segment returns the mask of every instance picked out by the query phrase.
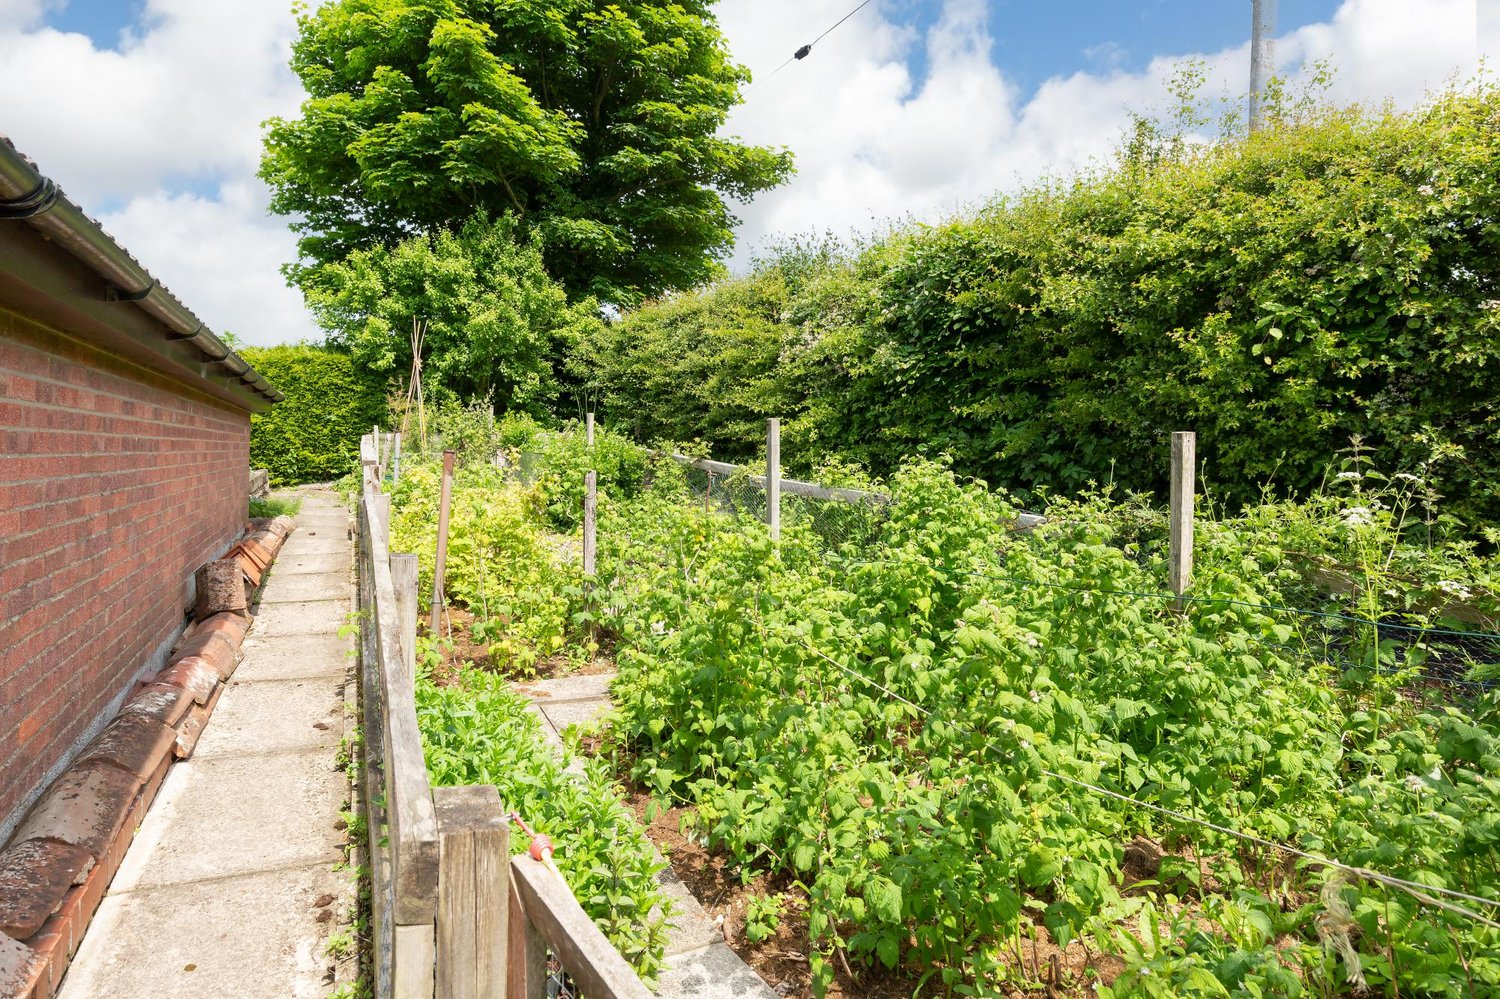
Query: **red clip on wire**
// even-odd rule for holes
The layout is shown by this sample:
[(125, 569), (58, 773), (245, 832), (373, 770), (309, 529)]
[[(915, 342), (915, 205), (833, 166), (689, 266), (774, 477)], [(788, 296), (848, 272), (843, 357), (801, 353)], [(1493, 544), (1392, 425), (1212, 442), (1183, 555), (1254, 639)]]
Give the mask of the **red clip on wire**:
[(548, 836), (538, 834), (526, 822), (519, 812), (509, 812), (507, 818), (517, 824), (531, 839), (529, 854), (533, 859), (546, 865), (561, 881), (562, 877), (552, 859), (555, 852), (553, 841)]

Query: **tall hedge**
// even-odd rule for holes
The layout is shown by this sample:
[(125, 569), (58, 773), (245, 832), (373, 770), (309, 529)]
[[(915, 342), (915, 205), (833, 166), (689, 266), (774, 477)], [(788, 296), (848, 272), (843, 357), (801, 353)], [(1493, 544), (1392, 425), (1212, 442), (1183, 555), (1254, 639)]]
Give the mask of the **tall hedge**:
[(372, 425), (385, 420), (386, 402), (382, 386), (357, 375), (349, 355), (306, 344), (242, 349), (240, 354), (286, 396), (267, 413), (251, 415), (251, 466), (268, 468), (274, 486), (331, 480), (345, 474), (357, 466), (359, 439)]
[(1249, 499), (1269, 480), (1283, 493), (1312, 489), (1354, 437), (1388, 470), (1428, 474), (1452, 509), (1472, 520), (1496, 520), (1500, 508), (1500, 225), (1500, 93), (1443, 96), (1414, 113), (1331, 111), (1245, 139), (1172, 157), (1129, 160), (1078, 182), (1046, 185), (941, 227), (913, 227), (851, 255), (795, 247), (743, 278), (636, 310), (602, 336), (580, 362), (606, 397), (611, 419), (644, 434), (704, 438), (729, 456), (753, 454), (765, 415), (783, 416), (784, 457), (837, 453), (887, 472), (909, 453), (947, 451), (961, 470), (1009, 487), (1071, 490), (1092, 480), (1160, 490), (1168, 470), (1166, 431), (1195, 429), (1211, 488), (1219, 499)]

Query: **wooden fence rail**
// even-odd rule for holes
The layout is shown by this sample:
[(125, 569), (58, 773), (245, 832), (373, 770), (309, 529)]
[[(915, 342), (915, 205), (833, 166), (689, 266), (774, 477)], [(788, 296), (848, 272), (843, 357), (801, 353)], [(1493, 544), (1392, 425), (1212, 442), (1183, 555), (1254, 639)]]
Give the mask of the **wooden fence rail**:
[(372, 894), (373, 980), (378, 999), (542, 999), (547, 993), (547, 953), (591, 999), (648, 999), (651, 994), (550, 868), (526, 856), (510, 858), (509, 818), (493, 785), (432, 788), (427, 772), (416, 711), (415, 692), (418, 591), (416, 556), (390, 553), (390, 497), (382, 492), (386, 465), (401, 453), (377, 428), (361, 442), (362, 486), (358, 507), (360, 538), (359, 604), (360, 698), (364, 742), (361, 804), (366, 822)]

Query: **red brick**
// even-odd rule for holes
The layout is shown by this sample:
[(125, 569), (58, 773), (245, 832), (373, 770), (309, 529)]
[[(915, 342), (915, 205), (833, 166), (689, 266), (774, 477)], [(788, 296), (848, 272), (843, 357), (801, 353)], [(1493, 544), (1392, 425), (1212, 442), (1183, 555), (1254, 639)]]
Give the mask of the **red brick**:
[(110, 763), (134, 775), (144, 782), (169, 755), (175, 736), (173, 728), (155, 719), (139, 713), (123, 713), (111, 721), (83, 753), (79, 763), (98, 761)]
[[(41, 954), (26, 944), (13, 940), (9, 936), (0, 935), (0, 996), (26, 998), (32, 996), (35, 986), (47, 976), (48, 963), (45, 955)], [(50, 986), (46, 994), (50, 994)]]
[(111, 765), (96, 762), (72, 767), (46, 791), (18, 828), (13, 838), (17, 841), (36, 838), (51, 838), (87, 849), (97, 860), (104, 856), (111, 839), (121, 826), (143, 782), (140, 778)]
[(73, 887), (82, 881), (95, 864), (94, 857), (86, 849), (54, 840), (31, 839), (14, 844), (0, 855), (0, 932), (16, 939), (24, 940), (34, 935), (58, 908)]
[(223, 688), (219, 687), (206, 704), (193, 707), (177, 728), (178, 734), (174, 754), (180, 759), (186, 759), (190, 757), (203, 730), (206, 726)]
[(154, 684), (180, 687), (191, 696), (200, 705), (206, 703), (220, 684), (220, 675), (213, 665), (195, 657), (181, 659), (159, 673), (153, 682)]
[(121, 717), (133, 714), (151, 718), (169, 727), (175, 726), (194, 703), (192, 697), (185, 691), (178, 687), (153, 683), (138, 690), (121, 709)]

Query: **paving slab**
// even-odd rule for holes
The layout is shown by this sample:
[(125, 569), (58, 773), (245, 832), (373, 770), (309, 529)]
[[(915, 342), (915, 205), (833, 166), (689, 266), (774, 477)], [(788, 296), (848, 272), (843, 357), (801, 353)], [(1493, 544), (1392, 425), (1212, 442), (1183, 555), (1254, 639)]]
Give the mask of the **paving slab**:
[(558, 703), (543, 701), (537, 702), (545, 718), (560, 735), (571, 725), (585, 725), (601, 717), (610, 710), (610, 702), (602, 700), (589, 700), (587, 701), (570, 701)]
[(347, 553), (306, 554), (288, 553), (282, 551), (273, 565), (273, 575), (284, 577), (297, 574), (310, 573), (349, 572), (351, 565), (351, 556)]
[[(260, 872), (162, 890), (107, 896), (94, 919), (58, 995), (63, 999), (140, 999), (145, 996), (178, 999), (277, 999), (326, 996), (330, 964), (324, 953), (328, 923), (318, 923), (315, 902), (324, 894), (340, 895), (340, 876), (324, 865)], [(253, 912), (285, 912), (290, 918), (281, 920), (235, 918)]]
[(688, 999), (695, 996), (704, 999), (780, 999), (780, 995), (744, 963), (732, 949), (721, 941), (700, 949), (668, 957), (655, 994), (662, 999)]
[(338, 746), (344, 730), (352, 638), (337, 635), (351, 608), (349, 580), (353, 554), (342, 516), (326, 490), (298, 490), (305, 499), (299, 525), (337, 520), (338, 527), (317, 527), (318, 552), (304, 544), (284, 546), (262, 588), (263, 605), (241, 648), (242, 664), (221, 692), (192, 758), (171, 766), (64, 980), (61, 995), (71, 999), (155, 997), (324, 997), (353, 975), (348, 961), (328, 958), (325, 942), (353, 906), (354, 883), (349, 872), (336, 870), (344, 858), (341, 810), (351, 795), (347, 776), (338, 766)]
[(296, 532), (284, 544), (281, 551), (296, 559), (314, 555), (347, 554), (350, 542), (344, 537), (334, 538), (313, 537), (309, 538)]
[(232, 679), (238, 683), (321, 677), (343, 677), (352, 665), (353, 638), (341, 636), (336, 632), (299, 636), (297, 642), (283, 642), (252, 633), (246, 639), (242, 648), (245, 657)]
[(555, 704), (563, 701), (608, 699), (615, 673), (602, 673), (600, 674), (568, 676), (532, 682), (514, 684), (515, 691), (535, 700), (540, 704)]
[(347, 597), (334, 597), (315, 600), (261, 604), (255, 616), (251, 631), (258, 636), (272, 639), (287, 636), (335, 633), (346, 623), (345, 619), (352, 609)]
[[(656, 876), (663, 894), (675, 902), (665, 947), (665, 965), (656, 994), (661, 999), (697, 997), (704, 999), (781, 999), (724, 941), (722, 932), (669, 865)], [(515, 690), (528, 698), (527, 708), (539, 718), (543, 740), (559, 753), (564, 752), (560, 733), (570, 725), (589, 722), (610, 710), (609, 688), (614, 673), (584, 676), (573, 676), (513, 685)], [(582, 775), (584, 761), (576, 756), (568, 771)], [(658, 849), (656, 859), (664, 860)]]
[(322, 678), (249, 682), (231, 682), (194, 752), (194, 759), (203, 760), (239, 754), (264, 754), (290, 750), (336, 750), (341, 735), (345, 693), (343, 676)]
[(304, 602), (309, 600), (334, 598), (352, 600), (354, 589), (354, 582), (351, 571), (347, 569), (333, 572), (288, 574), (283, 580), (273, 568), (271, 577), (278, 577), (278, 585), (273, 589), (269, 587), (268, 577), (266, 594), (259, 599), (259, 605), (264, 606), (281, 603)]
[(342, 855), (338, 840), (328, 832), (347, 793), (347, 777), (334, 766), (334, 751), (320, 747), (305, 751), (195, 759), (171, 769), (110, 889), (116, 893), (266, 870), (338, 861)]

